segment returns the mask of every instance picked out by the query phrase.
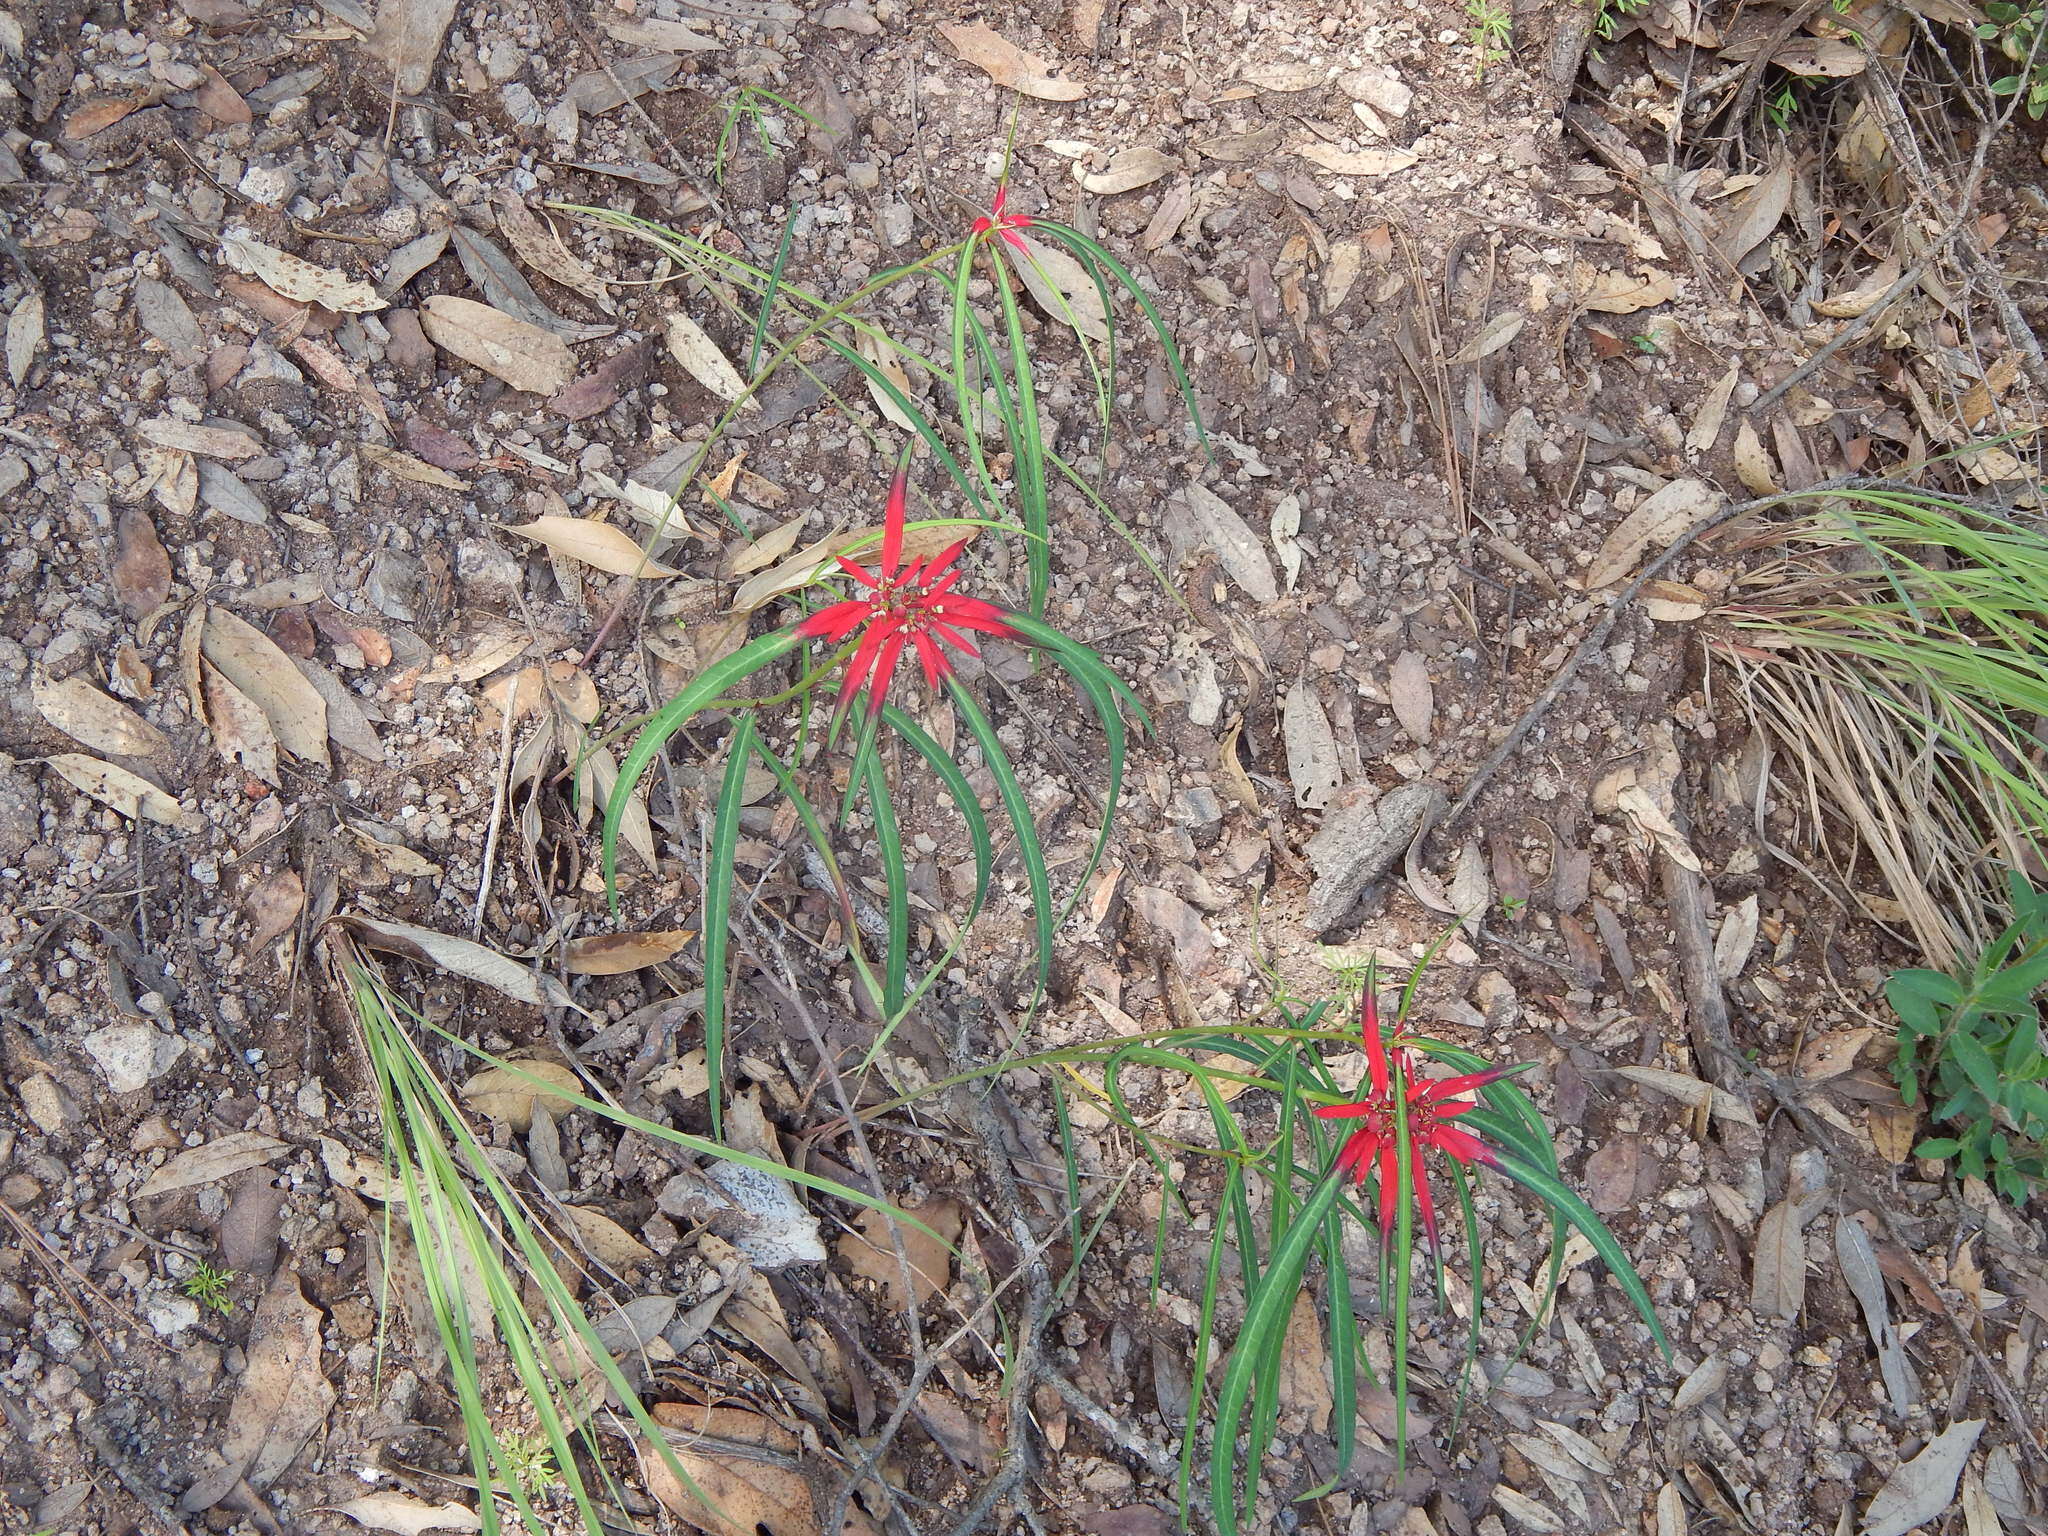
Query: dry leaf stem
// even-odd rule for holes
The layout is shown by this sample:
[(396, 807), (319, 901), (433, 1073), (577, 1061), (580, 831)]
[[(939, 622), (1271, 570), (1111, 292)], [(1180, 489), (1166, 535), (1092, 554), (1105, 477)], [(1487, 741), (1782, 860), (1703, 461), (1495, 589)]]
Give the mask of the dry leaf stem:
[(494, 778), (492, 807), (482, 858), (482, 863), (472, 925), (472, 937), (481, 940), (486, 905), (492, 882), (497, 848), (508, 796), (507, 790), (518, 688), (515, 680), (503, 703), (500, 751)]

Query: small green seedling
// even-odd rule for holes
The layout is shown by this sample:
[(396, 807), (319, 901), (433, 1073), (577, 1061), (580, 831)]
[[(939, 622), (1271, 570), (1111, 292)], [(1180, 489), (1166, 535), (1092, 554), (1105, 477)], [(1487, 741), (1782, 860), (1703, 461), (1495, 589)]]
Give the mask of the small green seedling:
[(1508, 9), (1494, 0), (1466, 0), (1465, 10), (1470, 26), (1468, 42), (1477, 55), (1476, 79), (1483, 81), (1487, 67), (1507, 57), (1513, 38), (1513, 19)]
[(207, 1308), (225, 1315), (233, 1312), (233, 1303), (228, 1294), (228, 1287), (235, 1274), (231, 1269), (215, 1266), (202, 1260), (180, 1286), (182, 1293)]
[(2005, 0), (1992, 0), (1983, 7), (1987, 20), (1976, 27), (1977, 38), (1994, 43), (2006, 58), (2022, 66), (2021, 71), (1993, 80), (1990, 90), (2001, 96), (2023, 96), (2028, 117), (2038, 120), (2048, 111), (2048, 45), (2041, 40), (2048, 5), (2020, 6)]
[(2048, 981), (2048, 897), (2015, 873), (2010, 877), (2015, 921), (1986, 947), (1967, 972), (1953, 975), (1928, 969), (1901, 969), (1890, 978), (1885, 993), (1900, 1021), (1894, 1074), (1903, 1102), (1912, 1106), (1926, 1087), (1930, 1119), (1952, 1133), (1925, 1139), (1914, 1151), (1919, 1158), (1954, 1162), (1963, 1175), (1986, 1180), (2016, 1206), (2048, 1182), (2048, 1058), (2044, 1058), (2039, 998)]
[(781, 95), (763, 87), (749, 84), (741, 86), (725, 103), (723, 124), (715, 151), (712, 171), (714, 182), (723, 185), (728, 165), (728, 155), (742, 119), (751, 122), (760, 147), (769, 158), (776, 158), (777, 149), (766, 120), (769, 107), (774, 106), (792, 113), (814, 128), (822, 128), (819, 120)]

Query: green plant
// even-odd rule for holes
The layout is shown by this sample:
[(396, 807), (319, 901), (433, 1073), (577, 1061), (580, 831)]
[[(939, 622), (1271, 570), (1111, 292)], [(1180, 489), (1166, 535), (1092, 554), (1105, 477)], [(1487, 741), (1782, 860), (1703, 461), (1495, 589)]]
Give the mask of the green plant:
[[(496, 1536), (506, 1523), (500, 1500), (531, 1536), (553, 1536), (564, 1528), (558, 1512), (545, 1521), (535, 1505), (535, 1490), (558, 1483), (586, 1536), (602, 1536), (620, 1496), (601, 1437), (607, 1428), (629, 1432), (645, 1457), (661, 1462), (680, 1487), (704, 1498), (599, 1334), (569, 1277), (578, 1277), (590, 1306), (609, 1305), (601, 1275), (574, 1242), (561, 1239), (496, 1161), (431, 1059), (421, 1037), (532, 1083), (534, 1088), (619, 1127), (697, 1155), (731, 1162), (889, 1216), (933, 1237), (928, 1227), (887, 1202), (833, 1181), (657, 1123), (481, 1050), (410, 1007), (373, 965), (342, 938), (333, 940), (334, 978), (349, 997), (377, 1089), (386, 1163), (384, 1306), (395, 1264), (417, 1264), (434, 1330), (441, 1341), (477, 1485), (495, 1490), (478, 1508), (483, 1536)], [(509, 1377), (512, 1401), (494, 1404), (494, 1388)], [(530, 1419), (532, 1429), (502, 1433), (499, 1423)], [(609, 1398), (622, 1418), (598, 1411)]]
[(1507, 57), (1513, 40), (1513, 17), (1510, 11), (1496, 0), (1464, 0), (1464, 9), (1469, 23), (1468, 42), (1477, 56), (1475, 71), (1476, 79), (1483, 80), (1488, 67)]
[(1648, 4), (1650, 0), (1591, 0), (1595, 10), (1594, 33), (1601, 41), (1611, 41), (1615, 33), (1614, 18), (1618, 15), (1625, 16), (1633, 14)]
[(745, 84), (737, 88), (725, 101), (721, 131), (715, 147), (712, 174), (715, 182), (723, 186), (728, 166), (728, 156), (740, 122), (751, 122), (761, 150), (770, 158), (776, 158), (777, 149), (767, 123), (767, 112), (772, 104), (796, 115), (813, 128), (823, 128), (818, 119), (776, 92), (757, 85)]
[(1912, 1106), (1925, 1088), (1931, 1120), (1954, 1131), (1924, 1140), (1914, 1151), (1922, 1159), (1953, 1160), (1962, 1174), (1986, 1180), (2016, 1206), (2048, 1183), (2048, 1057), (2044, 1057), (2040, 995), (2048, 980), (2048, 896), (2014, 873), (2009, 880), (2015, 921), (1983, 950), (1968, 969), (1953, 974), (1927, 969), (1900, 969), (1889, 979), (1885, 993), (1900, 1022), (1894, 1074), (1903, 1102)]
[[(2033, 723), (2048, 712), (2048, 643), (2038, 619), (2048, 608), (2048, 535), (2000, 510), (1914, 489), (1865, 485), (1801, 498), (1807, 515), (1770, 533), (1771, 546), (1786, 553), (1779, 571), (1760, 573), (1742, 602), (1727, 610), (1743, 634), (1716, 649), (1736, 663), (1751, 714), (1781, 744), (1805, 783), (1785, 803), (1832, 810), (1876, 868), (1847, 879), (1850, 890), (1886, 893), (1865, 905), (1881, 920), (1906, 926), (1932, 965), (1955, 970), (2014, 919), (2001, 870), (2039, 868), (2048, 856), (2048, 778)], [(1812, 816), (1812, 836), (1828, 849), (1828, 819)], [(1849, 876), (1855, 861), (1844, 851), (1835, 860)]]
[(2010, 0), (1988, 0), (1983, 9), (1987, 20), (1977, 25), (1976, 34), (1980, 40), (1993, 42), (2004, 57), (2022, 67), (2014, 73), (1992, 80), (1991, 91), (2003, 96), (2024, 96), (2024, 105), (2029, 117), (2038, 120), (2048, 111), (2048, 52), (2043, 46), (2048, 6), (2012, 4)]
[[(1352, 1459), (1360, 1379), (1377, 1386), (1361, 1340), (1344, 1240), (1346, 1221), (1358, 1220), (1379, 1235), (1378, 1306), (1390, 1333), (1396, 1460), (1406, 1459), (1416, 1223), (1419, 1216), (1439, 1309), (1447, 1313), (1446, 1257), (1426, 1161), (1441, 1157), (1469, 1264), (1471, 1315), (1464, 1333), (1464, 1373), (1452, 1393), (1461, 1407), (1484, 1321), (1482, 1237), (1473, 1196), (1476, 1172), (1486, 1167), (1536, 1195), (1554, 1223), (1550, 1287), (1558, 1280), (1565, 1226), (1581, 1231), (1635, 1306), (1660, 1349), (1670, 1353), (1646, 1289), (1611, 1233), (1563, 1182), (1543, 1118), (1510, 1076), (1462, 1049), (1417, 1035), (1382, 1036), (1375, 973), (1367, 970), (1356, 1036), (1323, 1027), (1331, 1005), (1321, 1001), (1298, 1015), (1286, 1004), (1271, 1005), (1275, 1025), (1250, 1025), (1222, 1035), (1178, 1030), (1163, 1038), (1109, 1043), (1102, 1058), (1102, 1096), (1163, 1176), (1166, 1190), (1155, 1237), (1154, 1288), (1159, 1286), (1170, 1232), (1185, 1232), (1201, 1205), (1212, 1210), (1190, 1378), (1201, 1388), (1216, 1348), (1227, 1257), (1234, 1251), (1245, 1293), (1245, 1313), (1215, 1392), (1208, 1481), (1210, 1517), (1225, 1536), (1252, 1519), (1258, 1473), (1276, 1428), (1281, 1357), (1306, 1279), (1316, 1279), (1330, 1365), (1338, 1459), (1331, 1477), (1295, 1498), (1316, 1498), (1337, 1485)], [(1213, 1148), (1166, 1142), (1143, 1127), (1127, 1103), (1122, 1075), (1140, 1067), (1182, 1074), (1198, 1089), (1217, 1140)], [(1368, 1073), (1363, 1098), (1347, 1098), (1334, 1081), (1322, 1047), (1336, 1041), (1364, 1051)], [(1191, 1488), (1200, 1416), (1192, 1404), (1182, 1450), (1183, 1513)], [(1196, 1173), (1176, 1177), (1169, 1153), (1198, 1158), (1213, 1168), (1218, 1187), (1206, 1195)], [(1405, 1017), (1423, 969), (1419, 966), (1402, 990), (1397, 1017)], [(1254, 1132), (1266, 1120), (1253, 1089), (1270, 1091), (1270, 1131)], [(1370, 1202), (1347, 1194), (1346, 1181), (1372, 1188)], [(1254, 1185), (1264, 1185), (1265, 1214), (1254, 1216)], [(1425, 1076), (1428, 1062), (1450, 1069), (1448, 1079)], [(1354, 1127), (1339, 1140), (1328, 1127), (1339, 1119)]]
[(200, 1260), (194, 1269), (181, 1283), (179, 1288), (184, 1295), (198, 1302), (204, 1307), (225, 1315), (233, 1312), (233, 1302), (227, 1293), (235, 1271)]

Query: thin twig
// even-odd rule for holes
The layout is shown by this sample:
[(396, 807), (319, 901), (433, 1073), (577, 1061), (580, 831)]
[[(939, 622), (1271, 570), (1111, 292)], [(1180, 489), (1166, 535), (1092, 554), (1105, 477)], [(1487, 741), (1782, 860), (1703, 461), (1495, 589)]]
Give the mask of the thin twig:
[(481, 940), (486, 906), (493, 879), (496, 852), (507, 802), (511, 749), (518, 690), (516, 677), (503, 702), (500, 750), (494, 777), (492, 806), (483, 855), (472, 925), (472, 937)]

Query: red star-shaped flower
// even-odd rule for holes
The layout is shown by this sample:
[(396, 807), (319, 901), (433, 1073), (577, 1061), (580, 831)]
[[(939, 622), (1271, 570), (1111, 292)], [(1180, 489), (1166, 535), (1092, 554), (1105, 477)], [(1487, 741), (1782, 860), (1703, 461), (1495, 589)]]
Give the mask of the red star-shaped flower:
[(1321, 1118), (1363, 1120), (1345, 1140), (1336, 1163), (1338, 1174), (1350, 1174), (1361, 1186), (1370, 1172), (1378, 1175), (1379, 1224), (1383, 1235), (1392, 1231), (1398, 1188), (1398, 1158), (1393, 1081), (1396, 1073), (1404, 1084), (1415, 1197), (1427, 1240), (1434, 1251), (1439, 1242), (1432, 1192), (1424, 1162), (1425, 1153), (1436, 1150), (1466, 1165), (1497, 1163), (1496, 1153), (1476, 1136), (1450, 1123), (1480, 1106), (1468, 1096), (1515, 1069), (1498, 1068), (1436, 1080), (1415, 1077), (1413, 1053), (1399, 1046), (1390, 1051), (1383, 1042), (1374, 983), (1369, 979), (1362, 995), (1361, 1038), (1368, 1065), (1368, 1095), (1356, 1103), (1317, 1107), (1314, 1113)]
[(1022, 214), (1004, 214), (1004, 208), (1007, 196), (1007, 184), (998, 188), (992, 201), (990, 214), (977, 219), (972, 227), (972, 235), (979, 236), (993, 232), (999, 233), (1003, 239), (1020, 251), (1027, 250), (1024, 240), (1016, 231), (1030, 227), (1033, 221), (1030, 217)]
[(797, 633), (836, 645), (861, 632), (839, 696), (837, 711), (842, 714), (857, 691), (866, 686), (869, 715), (879, 712), (905, 645), (915, 647), (929, 686), (935, 689), (953, 668), (944, 646), (978, 657), (979, 652), (961, 631), (978, 631), (1005, 637), (1013, 633), (999, 606), (951, 591), (960, 573), (952, 568), (968, 541), (963, 537), (934, 559), (917, 559), (904, 569), (902, 559), (907, 492), (907, 466), (899, 468), (893, 480), (885, 514), (879, 565), (873, 571), (841, 556), (837, 563), (866, 591), (861, 595), (826, 607), (799, 623)]

